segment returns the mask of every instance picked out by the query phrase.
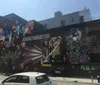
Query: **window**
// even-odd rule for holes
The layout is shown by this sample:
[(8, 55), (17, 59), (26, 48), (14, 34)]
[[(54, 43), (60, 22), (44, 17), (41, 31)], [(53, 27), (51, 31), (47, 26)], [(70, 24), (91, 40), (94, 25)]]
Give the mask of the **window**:
[(80, 16), (80, 23), (84, 22), (84, 16)]
[(17, 76), (12, 76), (3, 81), (3, 83), (8, 82), (17, 82)]
[(74, 18), (72, 16), (71, 21), (72, 22), (74, 22)]
[(44, 83), (49, 81), (49, 78), (45, 75), (40, 76), (36, 77), (36, 81), (38, 85), (39, 84)]
[(88, 65), (81, 65), (81, 70), (90, 70)]
[(29, 77), (27, 76), (17, 76), (17, 82), (20, 83), (29, 83)]
[(3, 81), (3, 83), (7, 82), (12, 83), (29, 83), (29, 77), (27, 76), (19, 76), (18, 75), (10, 77)]
[(47, 24), (45, 24), (44, 27), (47, 28)]
[(45, 75), (42, 76), (45, 82), (49, 81), (49, 78)]
[(36, 76), (36, 80), (37, 84), (45, 83), (44, 82), (42, 76), (38, 76), (37, 78)]
[(77, 65), (74, 65), (71, 67), (77, 70), (80, 70), (80, 65), (76, 64)]
[(65, 20), (61, 20), (61, 26), (65, 26)]

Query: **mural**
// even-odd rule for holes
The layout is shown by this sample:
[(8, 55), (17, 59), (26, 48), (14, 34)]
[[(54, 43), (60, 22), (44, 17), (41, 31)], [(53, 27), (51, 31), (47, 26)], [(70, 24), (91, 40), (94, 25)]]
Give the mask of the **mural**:
[(24, 32), (24, 36), (26, 34), (31, 34), (32, 30), (34, 30), (34, 21), (30, 21), (26, 24)]
[[(89, 36), (83, 35), (82, 31), (77, 28), (72, 28), (69, 33), (69, 35), (66, 35), (62, 36), (62, 34), (57, 36), (52, 35), (52, 32), (51, 34), (47, 33), (48, 34), (42, 34), (33, 36), (29, 36), (27, 37), (24, 35), (31, 34), (34, 30), (34, 21), (29, 21), (25, 26), (18, 21), (16, 21), (16, 25), (9, 26), (5, 24), (1, 29), (0, 27), (0, 47), (1, 45), (0, 49), (1, 61), (4, 60), (6, 60), (6, 57), (10, 55), (12, 60), (11, 61), (12, 67), (15, 69), (26, 70), (29, 68), (26, 66), (31, 66), (32, 64), (35, 68), (35, 64), (40, 62), (41, 66), (46, 66), (50, 67), (52, 63), (62, 63), (66, 60), (63, 59), (67, 59), (67, 62), (73, 64), (85, 64), (90, 62), (89, 54), (92, 53), (100, 53), (100, 41), (95, 40), (98, 38), (95, 36)], [(31, 45), (28, 44), (31, 43)], [(6, 64), (6, 63), (7, 62), (3, 63)]]
[[(7, 56), (8, 57), (9, 55), (12, 55), (10, 56), (12, 58), (12, 64), (16, 64), (14, 63), (16, 61), (16, 59), (20, 58), (20, 57), (23, 57), (23, 55), (25, 55), (25, 54), (23, 54), (23, 52), (26, 52), (26, 56), (24, 56), (25, 58), (23, 58), (25, 60), (25, 59), (29, 59), (27, 61), (23, 61), (23, 60), (19, 63), (19, 68), (21, 63), (25, 62), (25, 63), (31, 60), (34, 60), (33, 57), (35, 58), (35, 60), (37, 60), (37, 57), (39, 58), (41, 58), (41, 55), (43, 55), (41, 54), (41, 50), (39, 50), (35, 48), (34, 49), (26, 48), (24, 49), (24, 44), (22, 42), (24, 42), (22, 41), (24, 36), (27, 34), (31, 34), (33, 30), (34, 31), (34, 21), (30, 21), (25, 26), (18, 21), (16, 21), (16, 24), (11, 26), (10, 25), (4, 24), (4, 26), (2, 28), (0, 28), (0, 59), (1, 59), (1, 61), (5, 61)], [(30, 55), (27, 54), (31, 53)], [(33, 56), (33, 54), (35, 55)], [(31, 57), (32, 55), (33, 57)], [(31, 31), (29, 32), (29, 31)], [(36, 57), (36, 56), (38, 56)], [(28, 56), (27, 56), (28, 55)], [(4, 63), (5, 63), (5, 62)]]

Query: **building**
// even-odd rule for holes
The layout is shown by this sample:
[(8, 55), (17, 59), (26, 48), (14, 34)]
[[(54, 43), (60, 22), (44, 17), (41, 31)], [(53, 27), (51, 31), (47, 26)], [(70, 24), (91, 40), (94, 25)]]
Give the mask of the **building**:
[(23, 24), (24, 26), (27, 22), (28, 21), (24, 19), (17, 15), (13, 13), (12, 13), (10, 14), (9, 14), (5, 16), (4, 17), (9, 20), (13, 22), (14, 24), (19, 23)]
[[(30, 24), (35, 24), (33, 26), (34, 31), (41, 31), (41, 30), (45, 30), (44, 26), (37, 22), (37, 21), (33, 20), (28, 21), (13, 13), (9, 14), (5, 16), (4, 17), (6, 20), (9, 20), (10, 22), (13, 22), (13, 24), (18, 25), (20, 24), (21, 25), (21, 24), (25, 26), (30, 23)], [(32, 23), (31, 21), (33, 21)], [(30, 22), (31, 22), (31, 23)]]
[[(23, 42), (22, 41), (24, 36), (30, 35), (36, 33), (34, 32), (39, 32), (45, 30), (45, 27), (36, 21), (35, 20), (27, 21), (15, 14), (8, 14), (10, 15), (4, 16), (5, 17), (0, 16), (0, 69), (1, 67), (0, 72), (9, 72), (7, 71), (11, 72), (12, 70), (12, 64), (13, 62), (10, 63), (11, 67), (10, 65), (11, 68), (8, 67), (10, 66), (6, 67), (5, 61), (6, 57), (7, 59), (9, 55), (10, 57), (10, 55), (13, 56), (12, 60), (12, 62), (14, 57), (14, 59), (18, 57), (16, 56), (17, 48), (19, 49), (19, 46), (20, 48)], [(19, 60), (17, 63), (20, 62)], [(21, 55), (20, 57), (22, 57)]]
[(6, 24), (10, 25), (15, 24), (13, 22), (9, 20), (2, 16), (0, 16), (0, 28), (1, 28)]
[[(58, 75), (62, 76), (64, 75), (68, 77), (90, 77), (91, 75), (94, 77), (95, 77), (100, 74), (100, 30), (100, 19), (97, 20), (87, 21), (80, 23), (64, 26), (62, 26), (50, 29), (46, 29), (40, 24), (33, 20), (28, 22), (27, 23), (25, 27), (21, 26), (20, 29), (21, 30), (16, 31), (17, 27), (18, 27), (21, 25), (20, 24), (17, 26), (14, 26), (10, 32), (10, 34), (9, 34), (8, 30), (4, 30), (4, 31), (1, 29), (0, 37), (2, 40), (0, 43), (5, 42), (5, 37), (9, 38), (8, 40), (9, 44), (11, 42), (13, 42), (14, 46), (5, 48), (7, 51), (3, 49), (5, 46), (4, 47), (0, 47), (0, 56), (3, 56), (3, 60), (2, 57), (0, 60), (3, 61), (4, 57), (8, 56), (10, 52), (10, 54), (10, 56), (14, 56), (12, 58), (12, 67), (13, 65), (17, 72), (22, 71), (26, 71), (24, 70), (31, 71), (35, 71), (44, 72), (50, 75), (53, 73), (58, 76)], [(2, 64), (0, 64), (0, 65), (2, 72), (8, 71), (6, 65)], [(6, 19), (1, 17), (0, 18), (1, 19), (6, 21)], [(2, 26), (1, 28), (6, 29), (8, 27), (4, 28)], [(14, 35), (13, 36), (11, 32), (13, 32)], [(1, 23), (4, 24), (5, 24), (5, 22)], [(12, 38), (12, 39), (10, 38), (11, 36)], [(11, 49), (11, 50), (9, 49), (10, 47)], [(67, 66), (67, 68), (64, 67)], [(15, 50), (12, 49), (14, 48)], [(11, 53), (12, 52), (13, 50), (13, 53)]]
[[(32, 60), (33, 64), (34, 65), (30, 64), (29, 64), (29, 68), (37, 68), (39, 70), (37, 71), (48, 73), (49, 75), (53, 73), (57, 75), (63, 76), (63, 74), (68, 77), (90, 77), (92, 74), (94, 78), (95, 77), (100, 74), (100, 57), (99, 59), (100, 53), (100, 49), (99, 51), (100, 45), (100, 24), (100, 20), (92, 20), (94, 21), (90, 21), (67, 26), (59, 27), (52, 29), (48, 29), (44, 31), (38, 32), (37, 32), (34, 34), (27, 36), (25, 36), (23, 40), (26, 44), (29, 50), (30, 48), (34, 50), (34, 53), (33, 51), (29, 53), (31, 55), (27, 57), (30, 58), (33, 53), (34, 57)], [(67, 67), (64, 72), (63, 71), (62, 69), (64, 69), (64, 57), (65, 55), (67, 59), (66, 64)], [(52, 63), (50, 59), (53, 55), (54, 62)], [(52, 72), (51, 67), (55, 67), (54, 68)], [(29, 52), (25, 51), (26, 55), (28, 54), (28, 53)], [(45, 55), (42, 57), (40, 56)], [(34, 58), (38, 57), (37, 58), (37, 59)], [(30, 66), (31, 65), (31, 67)]]
[[(3, 46), (2, 42), (5, 40), (6, 42), (9, 37), (7, 37), (8, 35), (6, 33), (10, 31), (12, 28), (12, 26), (14, 23), (2, 16), (0, 16), (0, 50), (1, 50)], [(4, 32), (5, 30), (5, 33)], [(4, 37), (4, 35), (5, 35), (5, 36)]]
[(91, 14), (89, 9), (85, 9), (80, 11), (79, 11), (68, 14), (63, 15), (62, 12), (58, 11), (59, 12), (55, 12), (55, 16), (52, 18), (47, 19), (39, 21), (39, 23), (43, 25), (48, 29), (55, 28), (59, 27), (66, 26), (74, 24), (82, 23), (83, 22), (90, 21), (91, 19)]

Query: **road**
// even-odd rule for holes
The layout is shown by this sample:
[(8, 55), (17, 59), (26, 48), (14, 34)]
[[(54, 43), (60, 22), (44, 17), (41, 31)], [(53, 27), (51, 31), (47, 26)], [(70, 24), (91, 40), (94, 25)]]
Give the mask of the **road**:
[(97, 85), (95, 84), (89, 84), (83, 83), (73, 82), (61, 81), (52, 81), (52, 84), (55, 85)]

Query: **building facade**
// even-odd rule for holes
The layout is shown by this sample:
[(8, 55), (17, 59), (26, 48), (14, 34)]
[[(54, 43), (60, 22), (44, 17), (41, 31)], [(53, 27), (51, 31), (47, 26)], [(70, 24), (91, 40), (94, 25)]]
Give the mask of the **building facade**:
[[(53, 74), (59, 76), (57, 75), (63, 76), (63, 75), (67, 76), (78, 77), (90, 77), (92, 74), (94, 78), (95, 77), (100, 74), (100, 57), (99, 59), (100, 53), (100, 49), (99, 51), (100, 43), (99, 33), (100, 31), (100, 24), (99, 26), (100, 20), (93, 20), (95, 21), (91, 21), (78, 24), (67, 26), (57, 28), (53, 29), (46, 30), (44, 31), (38, 32), (34, 34), (27, 36), (24, 37), (23, 40), (26, 44), (26, 47), (31, 50), (30, 54), (28, 50), (24, 50), (26, 55), (31, 55), (27, 57), (32, 59), (31, 63), (33, 62), (35, 64), (30, 64), (29, 63), (29, 68), (33, 68), (33, 72), (35, 67), (36, 69), (37, 67), (37, 71), (48, 73), (49, 75), (55, 73)], [(32, 58), (32, 53), (35, 56), (33, 57)], [(21, 63), (23, 61), (22, 59)], [(30, 66), (31, 65), (32, 65), (31, 67)]]
[(43, 25), (48, 29), (55, 28), (59, 27), (66, 26), (74, 24), (82, 23), (83, 22), (90, 21), (91, 19), (91, 14), (89, 9), (85, 9), (80, 11), (79, 11), (68, 14), (63, 15), (62, 12), (59, 11), (54, 14), (56, 15), (52, 18), (51, 18), (44, 20), (38, 22)]
[(22, 23), (20, 24), (26, 25), (27, 21), (27, 20), (24, 19), (17, 15), (13, 13), (9, 14), (3, 17), (9, 20), (15, 24), (18, 23)]
[[(40, 24), (34, 20), (28, 21), (28, 22), (14, 14), (13, 15), (12, 13), (10, 18), (10, 14), (9, 17), (4, 17), (0, 16), (0, 72), (12, 72), (14, 61), (14, 59), (18, 59), (17, 62), (18, 60), (17, 64), (18, 63), (21, 61), (18, 58), (17, 56), (21, 53), (18, 52), (20, 48), (21, 49), (23, 41), (22, 41), (24, 36), (27, 35), (34, 34), (34, 32), (45, 30), (44, 26)], [(19, 71), (21, 67), (19, 64), (18, 67), (15, 68), (18, 68)], [(22, 58), (21, 56), (19, 57)], [(24, 59), (20, 59), (22, 60)]]
[[(45, 29), (43, 25), (40, 24), (33, 20), (28, 22), (27, 23), (25, 26), (20, 23), (18, 24), (13, 24), (12, 22), (10, 27), (9, 24), (10, 23), (3, 22), (0, 25), (0, 50), (0, 71), (5, 72), (10, 72), (15, 71), (19, 72), (26, 71), (33, 71), (44, 72), (50, 75), (57, 75), (63, 76), (63, 75), (71, 77), (90, 77), (92, 74), (94, 78), (95, 77), (100, 74), (100, 28), (100, 20), (96, 20), (84, 22), (66, 26), (57, 27), (53, 29)], [(8, 63), (6, 60), (10, 57), (11, 57)], [(7, 20), (1, 17), (0, 16), (1, 19), (6, 21)], [(7, 24), (9, 25), (5, 25), (5, 23)]]

